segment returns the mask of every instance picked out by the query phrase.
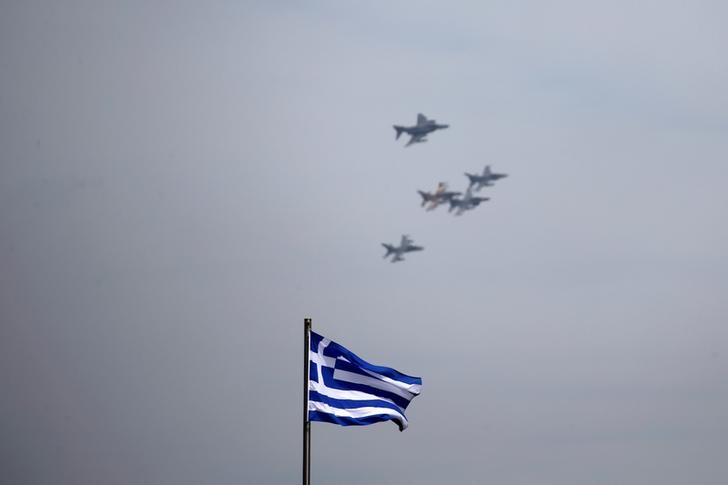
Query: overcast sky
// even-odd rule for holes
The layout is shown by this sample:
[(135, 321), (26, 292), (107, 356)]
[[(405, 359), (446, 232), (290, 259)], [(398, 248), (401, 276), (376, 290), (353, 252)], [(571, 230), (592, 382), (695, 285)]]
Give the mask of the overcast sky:
[[(728, 4), (720, 1), (259, 2), (113, 1), (2, 1), (0, 27), (0, 482), (10, 484), (237, 484), (274, 485), (300, 483), (303, 318), (312, 317), (315, 330), (373, 362), (424, 378), (423, 392), (408, 408), (409, 428), (401, 434), (391, 422), (355, 429), (312, 423), (312, 481), (317, 485), (376, 483), (554, 485), (728, 484), (728, 51)], [(467, 172), (481, 171), (486, 164), (511, 175), (483, 192), (492, 200), (460, 217), (421, 210), (416, 190), (433, 190), (439, 180), (464, 191)], [(414, 124), (418, 111), (451, 126), (422, 144), (404, 149), (391, 124)], [(383, 260), (381, 242), (397, 242), (404, 233), (426, 248), (396, 265)]]

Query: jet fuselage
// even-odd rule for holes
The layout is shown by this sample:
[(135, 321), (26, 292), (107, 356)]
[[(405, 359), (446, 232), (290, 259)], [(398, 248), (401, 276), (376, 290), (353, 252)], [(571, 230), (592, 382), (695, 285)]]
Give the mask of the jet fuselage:
[(449, 125), (443, 124), (437, 124), (435, 120), (428, 120), (424, 114), (417, 114), (417, 121), (416, 125), (406, 127), (408, 126), (393, 125), (396, 132), (396, 139), (399, 139), (403, 132), (410, 135), (411, 138), (405, 146), (409, 146), (415, 143), (421, 143), (427, 141), (426, 136), (430, 133), (439, 129), (444, 129), (449, 128)]
[(470, 182), (470, 187), (475, 189), (475, 191), (479, 191), (482, 187), (487, 186), (492, 186), (494, 182), (509, 175), (501, 173), (494, 173), (490, 171), (490, 167), (486, 166), (482, 174), (471, 174), (466, 172), (465, 174), (468, 178)]
[(430, 133), (439, 129), (446, 129), (450, 126), (446, 124), (437, 124), (432, 121), (427, 121), (429, 122), (421, 126), (417, 125), (409, 127), (394, 125), (394, 127), (397, 131), (397, 139), (401, 134), (402, 132), (406, 133), (412, 136), (418, 136), (422, 137)]
[(457, 209), (456, 215), (460, 215), (467, 210), (471, 210), (476, 207), (480, 205), (480, 203), (490, 199), (486, 197), (473, 197), (469, 188), (464, 197), (459, 199), (457, 198), (452, 198), (449, 200), (450, 206), (448, 211), (451, 212), (455, 209)]
[(411, 243), (413, 242), (408, 236), (404, 235), (402, 237), (401, 243), (398, 247), (391, 244), (383, 243), (382, 242), (382, 246), (387, 250), (384, 256), (385, 260), (388, 256), (393, 255), (391, 262), (396, 262), (405, 260), (402, 255), (408, 252), (419, 251), (423, 250), (425, 248), (421, 246), (416, 246)]

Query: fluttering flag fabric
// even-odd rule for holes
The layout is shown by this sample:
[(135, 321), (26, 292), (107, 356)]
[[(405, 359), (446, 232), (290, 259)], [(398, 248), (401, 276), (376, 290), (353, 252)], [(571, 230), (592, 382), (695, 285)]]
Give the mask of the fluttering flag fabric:
[(370, 364), (339, 344), (311, 331), (310, 336), (308, 417), (310, 421), (322, 421), (346, 426), (353, 425), (367, 425), (382, 421), (393, 420), (402, 432), (409, 425), (404, 412), (412, 399), (421, 393), (422, 378), (408, 376), (390, 368)]

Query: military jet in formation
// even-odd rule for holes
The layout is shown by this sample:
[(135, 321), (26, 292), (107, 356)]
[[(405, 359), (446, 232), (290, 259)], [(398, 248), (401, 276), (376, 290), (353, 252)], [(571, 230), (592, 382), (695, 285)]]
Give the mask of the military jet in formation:
[(426, 136), (430, 133), (439, 129), (445, 129), (449, 127), (449, 125), (443, 124), (437, 124), (435, 120), (428, 120), (424, 114), (417, 114), (417, 124), (413, 126), (407, 127), (397, 125), (393, 125), (396, 132), (396, 140), (398, 140), (402, 133), (406, 133), (410, 135), (410, 139), (405, 146), (406, 147), (416, 143), (422, 143), (427, 141)]
[(458, 216), (462, 215), (466, 211), (471, 210), (478, 206), (482, 202), (490, 200), (486, 197), (477, 197), (472, 195), (472, 189), (469, 187), (466, 191), (465, 195), (461, 198), (453, 198), (449, 200), (450, 207), (447, 212), (451, 212), (456, 209), (455, 215)]
[(453, 197), (462, 194), (459, 192), (447, 191), (447, 184), (444, 182), (439, 182), (437, 188), (434, 193), (431, 193), (418, 190), (417, 192), (421, 195), (422, 199), (421, 207), (424, 207), (427, 203), (427, 211), (432, 211), (442, 204), (451, 201)]
[(486, 165), (481, 175), (475, 174), (471, 174), (466, 172), (465, 175), (469, 178), (470, 182), (470, 187), (477, 191), (486, 186), (492, 186), (494, 181), (504, 178), (508, 176), (507, 174), (503, 174), (495, 173), (491, 172), (489, 165)]
[(391, 262), (393, 263), (404, 260), (403, 255), (405, 253), (415, 251), (420, 251), (424, 249), (422, 246), (416, 246), (411, 243), (415, 242), (406, 235), (402, 235), (401, 242), (399, 246), (394, 246), (390, 244), (382, 243), (386, 250), (386, 254), (382, 257), (385, 259), (391, 255), (393, 255)]

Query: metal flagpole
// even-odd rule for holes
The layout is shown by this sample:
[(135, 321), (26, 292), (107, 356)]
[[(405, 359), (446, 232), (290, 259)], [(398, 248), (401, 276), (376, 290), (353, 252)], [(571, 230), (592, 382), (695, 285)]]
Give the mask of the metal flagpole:
[(304, 318), (304, 350), (303, 393), (303, 458), (302, 481), (303, 485), (310, 485), (310, 422), (308, 418), (308, 409), (309, 377), (310, 365), (309, 359), (310, 341), (310, 334), (312, 323), (311, 318)]

